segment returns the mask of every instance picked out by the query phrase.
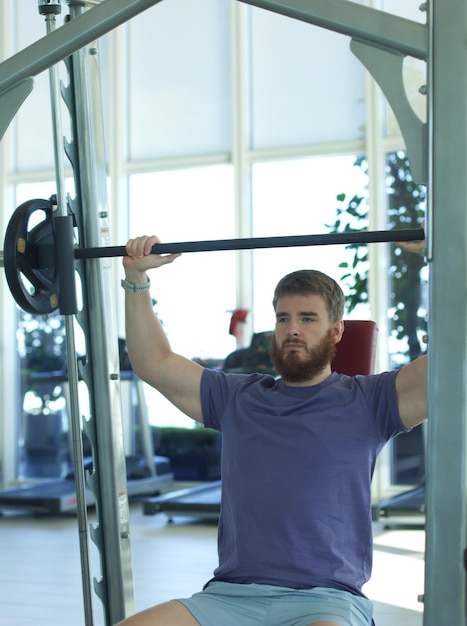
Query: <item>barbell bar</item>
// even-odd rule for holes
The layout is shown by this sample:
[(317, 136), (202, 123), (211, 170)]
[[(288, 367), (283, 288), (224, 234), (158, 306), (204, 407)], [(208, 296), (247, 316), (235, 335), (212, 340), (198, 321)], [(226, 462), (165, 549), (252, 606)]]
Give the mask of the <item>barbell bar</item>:
[[(155, 244), (152, 249), (153, 254), (165, 254), (238, 250), (313, 246), (347, 244), (364, 244), (380, 242), (415, 241), (424, 239), (424, 231), (420, 228), (403, 230), (381, 231), (367, 231), (287, 236), (246, 238), (196, 241), (165, 243)], [(74, 254), (76, 259), (84, 259), (110, 257), (127, 256), (125, 246), (110, 246), (108, 247), (82, 248), (75, 248)]]
[[(8, 283), (13, 296), (20, 307), (34, 314), (47, 314), (60, 307), (61, 314), (75, 313), (74, 292), (74, 260), (80, 260), (127, 256), (126, 246), (76, 247), (73, 238), (73, 216), (54, 216), (54, 205), (52, 200), (35, 199), (24, 203), (15, 210), (7, 228), (4, 243), (4, 251), (0, 253), (0, 261), (4, 266)], [(270, 237), (263, 237), (160, 243), (153, 245), (152, 254), (164, 254), (244, 250), (331, 245), (363, 245), (371, 243), (417, 241), (425, 239), (423, 228), (410, 229), (348, 232)], [(38, 211), (43, 212), (45, 218), (29, 230), (29, 220)], [(29, 283), (24, 284), (23, 275)]]
[[(353, 231), (339, 233), (245, 238), (176, 242), (155, 244), (152, 248), (152, 254), (165, 254), (240, 250), (331, 245), (356, 244), (364, 245), (374, 243), (413, 241), (424, 240), (425, 236), (423, 229), (416, 228), (387, 231)], [(127, 256), (126, 246), (106, 246), (104, 247), (73, 248), (73, 255), (76, 260)], [(55, 243), (39, 243), (41, 252), (39, 256), (43, 262), (52, 257)], [(0, 264), (3, 264), (3, 251), (0, 251)]]

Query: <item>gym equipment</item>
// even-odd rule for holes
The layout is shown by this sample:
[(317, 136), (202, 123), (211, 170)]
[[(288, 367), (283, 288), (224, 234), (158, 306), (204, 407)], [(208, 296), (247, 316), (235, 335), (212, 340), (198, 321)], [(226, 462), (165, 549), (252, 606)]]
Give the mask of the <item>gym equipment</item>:
[(221, 480), (203, 485), (175, 491), (159, 496), (143, 499), (143, 515), (154, 515), (158, 513), (164, 513), (168, 516), (170, 521), (176, 516), (184, 516), (214, 519), (218, 519), (220, 514), (221, 490)]
[[(3, 260), (7, 281), (12, 294), (19, 306), (30, 313), (45, 314), (59, 308), (61, 312), (68, 314), (76, 312), (76, 297), (74, 291), (74, 260), (126, 256), (125, 246), (106, 246), (90, 248), (75, 247), (73, 241), (74, 220), (72, 214), (61, 219), (56, 217), (56, 198), (28, 200), (15, 210), (7, 228), (4, 241)], [(424, 240), (424, 233), (421, 228), (387, 231), (370, 231), (273, 237), (180, 242), (157, 244), (151, 249), (155, 254), (201, 252), (272, 248), (400, 241)], [(30, 220), (35, 226), (29, 228)], [(37, 219), (40, 213), (42, 220)]]
[[(351, 49), (365, 64), (390, 102), (407, 146), (415, 180), (428, 183), (428, 222), (433, 228), (426, 255), (430, 261), (439, 254), (431, 270), (430, 317), (430, 350), (437, 357), (430, 360), (429, 373), (430, 436), (428, 450), (429, 479), (427, 486), (428, 517), (426, 562), (427, 569), (424, 617), (424, 626), (437, 626), (442, 623), (460, 624), (465, 622), (466, 570), (464, 566), (467, 520), (466, 464), (467, 450), (466, 438), (459, 435), (465, 432), (467, 393), (465, 381), (467, 301), (464, 297), (467, 267), (466, 256), (467, 213), (461, 210), (465, 197), (465, 172), (467, 168), (467, 144), (463, 132), (467, 107), (467, 57), (465, 53), (467, 6), (462, 0), (433, 0), (421, 5), (427, 12), (427, 24), (406, 20), (382, 11), (339, 0), (296, 0), (242, 0), (249, 4), (352, 37)], [(31, 89), (33, 77), (160, 0), (107, 0), (0, 64), (0, 138)], [(120, 475), (121, 447), (111, 428), (98, 423), (99, 439), (116, 442), (112, 456), (98, 445), (95, 452), (102, 472), (103, 489), (98, 498), (103, 510), (109, 512), (105, 536), (109, 557), (102, 550), (102, 562), (109, 579), (115, 578), (115, 586), (108, 584), (109, 596), (101, 594), (105, 607), (124, 617), (118, 598), (125, 598), (128, 587), (120, 584), (124, 569), (128, 582), (131, 569), (127, 541), (121, 541), (122, 534), (128, 536), (127, 511), (124, 502), (120, 511), (111, 505), (119, 493), (114, 475)], [(414, 114), (403, 85), (403, 65), (406, 55), (428, 61), (427, 86), (420, 86), (427, 94), (427, 123)], [(108, 335), (102, 338), (88, 326), (90, 344), (98, 346), (87, 373), (91, 383), (95, 372), (97, 386), (102, 383), (106, 403), (109, 397), (109, 365)], [(111, 295), (103, 279), (103, 268), (97, 267), (95, 276), (87, 275), (86, 287), (97, 304), (93, 321), (100, 331), (107, 330), (109, 318), (101, 314), (105, 297)], [(115, 517), (123, 522), (116, 529)], [(85, 240), (94, 238), (87, 230)], [(89, 171), (84, 167), (85, 182)], [(92, 191), (87, 198), (96, 198)]]
[[(8, 224), (4, 240), (14, 243), (5, 247), (3, 260), (6, 278), (11, 292), (18, 305), (27, 312), (46, 314), (58, 307), (58, 292), (57, 273), (54, 266), (45, 268), (39, 257), (41, 244), (53, 245), (54, 236), (51, 215), (53, 206), (51, 202), (39, 200), (25, 203), (16, 210)], [(48, 218), (41, 221), (28, 231), (29, 219), (40, 211), (45, 211)], [(30, 284), (28, 288), (25, 283), (21, 276)]]
[(372, 513), (373, 521), (381, 521), (388, 526), (400, 524), (421, 526), (425, 524), (427, 507), (426, 504), (426, 475), (425, 471), (426, 463), (426, 431), (427, 423), (420, 425), (416, 431), (412, 431), (411, 435), (421, 436), (421, 450), (416, 450), (416, 454), (419, 458), (416, 462), (417, 473), (414, 476), (413, 482), (416, 486), (412, 488), (403, 490), (399, 493), (383, 500), (373, 506)]
[[(69, 477), (45, 480), (35, 484), (28, 484), (18, 487), (8, 488), (0, 491), (0, 509), (28, 511), (35, 514), (54, 515), (69, 513), (77, 514), (76, 481), (73, 473)], [(135, 478), (128, 478), (127, 483), (128, 498), (138, 500), (145, 495), (162, 492), (170, 488), (173, 481), (173, 476), (168, 459), (156, 456), (155, 477), (146, 478), (139, 476)], [(89, 487), (85, 489), (86, 507), (96, 506), (98, 503), (95, 496)], [(85, 462), (84, 469), (88, 472), (92, 472), (92, 462)]]
[[(78, 368), (75, 336), (74, 319), (68, 314), (65, 318), (67, 357), (67, 367), (69, 382), (70, 427), (72, 439), (72, 446), (75, 480), (75, 487), (80, 555), (81, 559), (81, 575), (85, 621), (86, 625), (92, 625), (93, 617), (90, 567), (87, 529), (86, 486), (82, 439), (82, 430), (79, 406), (78, 379)], [(57, 65), (52, 65), (49, 69), (49, 77), (52, 121), (53, 129), (52, 133), (54, 152), (55, 176), (57, 188), (57, 221), (67, 214), (67, 207), (65, 199), (65, 157), (63, 149), (63, 141), (62, 120), (60, 107), (61, 99), (60, 84)], [(51, 35), (56, 29), (56, 15), (61, 12), (60, 4), (55, 2), (43, 3), (39, 2), (39, 13), (45, 17), (47, 34)], [(69, 278), (64, 273), (60, 279)]]
[(222, 366), (222, 370), (228, 373), (248, 373), (257, 372), (274, 375), (276, 374), (270, 358), (270, 344), (273, 333), (272, 331), (265, 331), (253, 334), (250, 344), (247, 348), (240, 348), (229, 354), (225, 359)]
[[(142, 381), (135, 376), (131, 370), (122, 369), (120, 373), (121, 380), (128, 384), (130, 409), (129, 434), (134, 440), (138, 436), (138, 449), (135, 442), (129, 442), (125, 460), (128, 496), (130, 500), (162, 493), (172, 488), (174, 477), (170, 462), (167, 457), (155, 455), (148, 418)], [(71, 467), (65, 476), (42, 480), (33, 483), (0, 490), (0, 510), (20, 510), (38, 514), (52, 514), (77, 513), (76, 481), (75, 472)], [(43, 386), (54, 387), (58, 385), (65, 387), (68, 383), (68, 376), (63, 371), (32, 375), (31, 384), (38, 383)], [(93, 470), (92, 450), (84, 445), (86, 454), (83, 458), (83, 468), (86, 473), (92, 474)], [(87, 507), (96, 506), (96, 499), (92, 489), (85, 487), (85, 501)], [(48, 418), (54, 418), (52, 413)]]
[[(333, 371), (353, 376), (359, 374), (371, 374), (374, 370), (376, 355), (376, 346), (378, 330), (375, 322), (367, 320), (346, 320), (344, 333), (338, 345), (332, 364)], [(191, 516), (205, 518), (218, 518), (220, 513), (221, 489), (221, 481), (215, 481), (208, 484), (178, 491), (160, 496), (152, 497), (143, 499), (143, 514), (152, 515), (162, 512), (169, 516), (170, 521), (174, 516)], [(272, 336), (272, 331), (254, 334), (249, 348), (237, 350), (226, 357), (223, 367), (224, 371), (234, 373), (250, 373), (256, 371), (273, 375), (274, 371), (268, 357), (269, 343)]]
[(426, 506), (426, 502), (425, 481), (423, 483), (414, 488), (387, 499), (374, 506), (372, 512), (372, 517), (373, 521), (382, 521), (391, 525), (391, 518), (395, 518), (398, 522), (410, 520), (414, 520), (419, 524), (425, 524)]

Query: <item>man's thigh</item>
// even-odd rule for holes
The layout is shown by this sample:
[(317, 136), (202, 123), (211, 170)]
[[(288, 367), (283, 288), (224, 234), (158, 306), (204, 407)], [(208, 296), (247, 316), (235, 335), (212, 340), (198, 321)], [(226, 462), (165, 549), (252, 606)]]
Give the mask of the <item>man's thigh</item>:
[(273, 626), (371, 626), (373, 605), (367, 598), (356, 596), (348, 592), (329, 588), (316, 588), (296, 591), (296, 593), (277, 598), (274, 611), (268, 623)]
[(199, 626), (199, 623), (187, 609), (179, 601), (170, 601), (145, 610), (121, 622), (117, 626)]
[(372, 603), (365, 598), (357, 597), (347, 592), (331, 589), (318, 588), (307, 590), (297, 590), (266, 585), (225, 583), (217, 581), (209, 584), (207, 588), (191, 597), (180, 600), (194, 616), (202, 626), (237, 626), (241, 624), (245, 626), (309, 626), (310, 624), (324, 626), (367, 626), (371, 625)]

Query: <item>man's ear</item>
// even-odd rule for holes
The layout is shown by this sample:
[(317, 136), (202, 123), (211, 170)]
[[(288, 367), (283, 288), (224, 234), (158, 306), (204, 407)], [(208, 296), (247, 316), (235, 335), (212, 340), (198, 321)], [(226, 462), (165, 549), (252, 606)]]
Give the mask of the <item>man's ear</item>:
[(339, 320), (335, 322), (334, 323), (332, 329), (332, 335), (334, 339), (335, 344), (339, 343), (341, 339), (344, 332), (344, 322), (343, 320)]

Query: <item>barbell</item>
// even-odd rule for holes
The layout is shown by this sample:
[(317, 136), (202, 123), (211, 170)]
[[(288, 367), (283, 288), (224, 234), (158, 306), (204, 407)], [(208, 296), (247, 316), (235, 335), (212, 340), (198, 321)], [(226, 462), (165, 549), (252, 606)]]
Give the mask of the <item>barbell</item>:
[[(91, 247), (75, 247), (73, 215), (62, 217), (54, 215), (54, 204), (52, 200), (34, 199), (24, 203), (15, 210), (6, 230), (3, 253), (0, 252), (0, 259), (3, 263), (9, 288), (17, 304), (24, 310), (33, 314), (47, 314), (58, 308), (62, 314), (76, 314), (75, 275), (74, 260), (120, 257), (128, 255), (125, 246)], [(288, 236), (230, 239), (160, 243), (153, 246), (152, 253), (159, 254), (202, 252), (347, 244), (364, 244), (380, 242), (416, 241), (425, 239), (423, 228), (379, 231), (366, 231)], [(38, 211), (44, 218), (29, 229), (29, 224)]]

